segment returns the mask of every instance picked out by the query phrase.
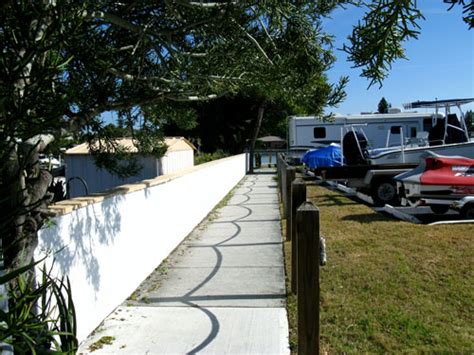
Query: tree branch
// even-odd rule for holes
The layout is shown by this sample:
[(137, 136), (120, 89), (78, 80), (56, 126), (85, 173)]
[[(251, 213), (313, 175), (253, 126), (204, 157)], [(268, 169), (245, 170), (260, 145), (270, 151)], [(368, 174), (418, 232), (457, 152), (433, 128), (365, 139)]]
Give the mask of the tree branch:
[(239, 2), (238, 1), (218, 2), (205, 2), (207, 3), (192, 1), (178, 0), (177, 3), (190, 8), (196, 7), (207, 8), (219, 8), (226, 7), (230, 5), (235, 5)]
[(257, 40), (247, 31), (241, 25), (237, 24), (238, 26), (245, 34), (256, 46), (257, 48), (272, 66), (274, 65), (273, 61), (271, 60), (265, 51), (261, 46)]
[(198, 21), (187, 24), (184, 26), (176, 29), (165, 31), (156, 31), (149, 29), (149, 26), (139, 26), (132, 23), (120, 17), (110, 13), (99, 11), (95, 11), (90, 16), (100, 19), (106, 22), (139, 34), (151, 34), (157, 37), (169, 36), (180, 33), (184, 33), (190, 29), (199, 26), (210, 23), (210, 22), (214, 21), (214, 18), (207, 18), (203, 20)]

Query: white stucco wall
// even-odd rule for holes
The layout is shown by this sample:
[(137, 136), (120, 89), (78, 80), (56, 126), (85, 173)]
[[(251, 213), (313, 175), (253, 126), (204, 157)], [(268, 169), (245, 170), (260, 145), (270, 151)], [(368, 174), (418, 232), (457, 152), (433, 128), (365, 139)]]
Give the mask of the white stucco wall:
[(136, 191), (110, 196), (97, 203), (90, 203), (71, 212), (54, 218), (55, 226), (41, 230), (37, 252), (37, 257), (42, 256), (42, 250), (57, 250), (66, 247), (55, 256), (58, 272), (70, 278), (77, 315), (79, 341), (83, 340), (102, 320), (131, 294), (136, 288), (169, 254), (237, 183), (243, 178), (246, 172), (246, 156), (243, 154), (190, 168), (184, 173), (166, 179), (144, 180), (143, 188), (139, 189), (134, 185)]

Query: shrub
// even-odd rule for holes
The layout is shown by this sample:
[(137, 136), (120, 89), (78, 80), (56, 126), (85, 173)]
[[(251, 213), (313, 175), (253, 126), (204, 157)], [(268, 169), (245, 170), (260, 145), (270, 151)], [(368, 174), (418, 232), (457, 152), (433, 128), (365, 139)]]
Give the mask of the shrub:
[(198, 153), (195, 157), (195, 165), (199, 165), (207, 162), (220, 159), (229, 156), (229, 154), (221, 150), (218, 150), (212, 153), (208, 153), (198, 152)]
[[(47, 271), (44, 266), (41, 270), (41, 281), (35, 284), (33, 268), (44, 259), (8, 273), (0, 277), (0, 285), (7, 290), (8, 298), (8, 310), (0, 309), (0, 342), (5, 348), (5, 344), (11, 345), (15, 353), (22, 354), (27, 353), (36, 354), (51, 353), (76, 354), (78, 343), (76, 336), (76, 318), (74, 305), (72, 299), (71, 287), (68, 279), (51, 277), (51, 270)], [(5, 292), (0, 296), (5, 297)]]

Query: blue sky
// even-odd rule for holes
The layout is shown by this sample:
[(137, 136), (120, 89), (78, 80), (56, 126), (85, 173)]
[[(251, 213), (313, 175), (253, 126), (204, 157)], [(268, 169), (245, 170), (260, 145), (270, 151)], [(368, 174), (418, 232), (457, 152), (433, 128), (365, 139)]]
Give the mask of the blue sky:
[[(394, 64), (388, 77), (381, 88), (376, 84), (368, 89), (369, 80), (360, 77), (361, 68), (351, 68), (352, 63), (347, 62), (347, 55), (339, 50), (334, 51), (338, 60), (328, 74), (331, 82), (336, 82), (340, 76), (347, 75), (351, 79), (346, 89), (347, 99), (336, 108), (328, 108), (326, 112), (335, 112), (343, 114), (355, 114), (364, 111), (376, 111), (378, 103), (383, 96), (394, 107), (402, 107), (402, 104), (418, 100), (427, 100), (474, 97), (474, 30), (468, 30), (468, 26), (462, 20), (462, 8), (457, 6), (448, 12), (448, 5), (441, 0), (419, 0), (418, 5), (426, 19), (420, 21), (421, 28), (418, 40), (412, 40), (405, 43), (406, 54), (409, 60), (399, 60)], [(347, 38), (357, 20), (362, 18), (363, 13), (360, 9), (349, 7), (345, 10), (338, 10), (332, 14), (332, 19), (325, 20), (325, 30), (336, 37), (335, 48), (342, 48), (343, 43), (348, 43)], [(474, 109), (474, 105), (471, 104), (464, 109)]]

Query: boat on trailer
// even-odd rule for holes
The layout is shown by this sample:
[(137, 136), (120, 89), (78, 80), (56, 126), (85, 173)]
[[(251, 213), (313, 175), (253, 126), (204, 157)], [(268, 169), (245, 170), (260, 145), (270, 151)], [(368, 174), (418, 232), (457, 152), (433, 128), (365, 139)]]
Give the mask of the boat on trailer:
[[(288, 144), (290, 156), (299, 158), (309, 149), (315, 149), (324, 147), (332, 143), (339, 143), (343, 134), (350, 130), (362, 128), (364, 133), (371, 147), (376, 148), (380, 148), (394, 146), (398, 145), (401, 132), (404, 132), (404, 136), (411, 141), (416, 141), (421, 137), (425, 136), (438, 120), (444, 118), (442, 114), (411, 112), (403, 112), (399, 109), (390, 109), (388, 113), (363, 113), (356, 115), (338, 115), (328, 118), (323, 118), (315, 116), (290, 116), (288, 119)], [(386, 134), (390, 131), (390, 135)]]
[[(438, 119), (424, 140), (420, 140), (417, 144), (407, 144), (401, 129), (400, 146), (371, 150), (365, 135), (353, 129), (346, 133), (341, 141), (342, 150), (346, 165), (334, 167), (319, 167), (313, 170), (314, 174), (326, 180), (334, 180), (342, 182), (362, 192), (369, 194), (377, 205), (392, 204), (400, 204), (400, 198), (393, 177), (397, 175), (408, 171), (416, 167), (421, 161), (424, 154), (429, 150), (436, 154), (451, 156), (456, 155), (474, 159), (474, 141), (470, 138), (465, 119), (461, 106), (468, 103), (474, 102), (474, 98), (459, 99), (428, 101), (417, 101), (404, 106), (408, 108), (434, 108), (438, 118), (440, 109), (444, 108), (445, 114), (443, 119)], [(451, 112), (454, 107), (459, 109), (459, 116)]]
[[(428, 149), (436, 154), (445, 155), (458, 155), (474, 159), (474, 140), (470, 138), (464, 114), (461, 107), (462, 105), (474, 102), (474, 98), (459, 99), (428, 101), (419, 101), (404, 105), (405, 108), (435, 108), (437, 117), (440, 108), (444, 108), (445, 114), (443, 119), (438, 119), (437, 122), (428, 133), (426, 141), (419, 141), (418, 145), (408, 144), (404, 141), (402, 133), (401, 141), (399, 146), (385, 149), (371, 150), (367, 151), (368, 155), (366, 157), (372, 165), (395, 164), (393, 163), (408, 164), (418, 164), (421, 157)], [(457, 107), (459, 111), (460, 115), (452, 112), (452, 107)]]
[(394, 178), (397, 182), (398, 189), (404, 205), (417, 206), (423, 205), (428, 206), (436, 213), (444, 213), (450, 208), (460, 209), (461, 213), (465, 217), (474, 218), (474, 160), (460, 156), (443, 156), (428, 151), (419, 166), (414, 169), (399, 175)]

